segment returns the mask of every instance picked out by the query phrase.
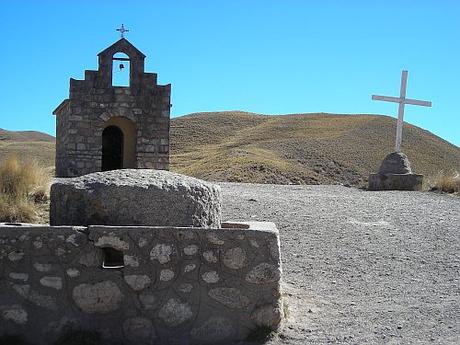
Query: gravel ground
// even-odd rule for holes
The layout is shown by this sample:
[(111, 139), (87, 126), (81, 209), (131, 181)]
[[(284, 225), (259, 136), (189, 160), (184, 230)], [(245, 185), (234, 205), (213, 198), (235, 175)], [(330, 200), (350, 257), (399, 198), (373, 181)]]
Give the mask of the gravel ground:
[(339, 186), (296, 186), (221, 183), (224, 200), (224, 219), (268, 221), (275, 222), (280, 231), (283, 265), (283, 285), (288, 315), (280, 334), (266, 344), (412, 344), (417, 343), (460, 344), (460, 286), (459, 282), (460, 262), (460, 200), (458, 196), (444, 195), (427, 192), (370, 192)]

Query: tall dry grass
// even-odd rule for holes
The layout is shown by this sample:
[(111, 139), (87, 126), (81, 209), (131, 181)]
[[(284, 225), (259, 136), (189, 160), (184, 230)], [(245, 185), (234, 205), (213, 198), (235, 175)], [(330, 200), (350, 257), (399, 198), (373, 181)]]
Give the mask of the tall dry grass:
[(20, 161), (14, 156), (9, 156), (0, 166), (0, 222), (33, 222), (37, 220), (37, 204), (41, 203), (46, 201), (48, 197), (50, 177), (46, 170), (35, 161)]
[(460, 193), (460, 175), (457, 171), (452, 172), (448, 172), (440, 171), (434, 178), (431, 184), (432, 185), (431, 189), (440, 191), (448, 193)]

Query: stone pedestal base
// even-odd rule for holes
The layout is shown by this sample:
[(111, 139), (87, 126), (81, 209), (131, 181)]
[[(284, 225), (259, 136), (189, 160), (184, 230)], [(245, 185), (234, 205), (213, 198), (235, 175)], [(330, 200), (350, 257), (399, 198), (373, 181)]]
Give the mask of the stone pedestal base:
[(374, 191), (385, 190), (395, 190), (418, 191), (422, 190), (423, 175), (413, 174), (390, 174), (370, 174), (369, 179), (369, 185), (368, 190)]

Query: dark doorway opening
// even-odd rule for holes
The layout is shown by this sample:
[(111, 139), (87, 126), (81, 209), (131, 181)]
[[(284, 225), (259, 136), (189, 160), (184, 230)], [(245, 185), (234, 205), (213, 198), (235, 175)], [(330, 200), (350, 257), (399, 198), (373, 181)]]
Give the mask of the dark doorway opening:
[(116, 126), (108, 126), (103, 130), (102, 135), (102, 171), (107, 171), (112, 170), (119, 169), (123, 168), (123, 134), (120, 128)]

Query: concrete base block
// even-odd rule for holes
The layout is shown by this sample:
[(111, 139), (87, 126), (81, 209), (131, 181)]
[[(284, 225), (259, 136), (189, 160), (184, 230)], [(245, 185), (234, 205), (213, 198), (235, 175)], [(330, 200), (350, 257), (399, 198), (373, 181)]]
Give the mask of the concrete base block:
[(423, 175), (413, 174), (370, 174), (369, 179), (369, 183), (368, 190), (374, 191), (387, 190), (394, 190), (417, 191), (421, 191), (422, 189)]

